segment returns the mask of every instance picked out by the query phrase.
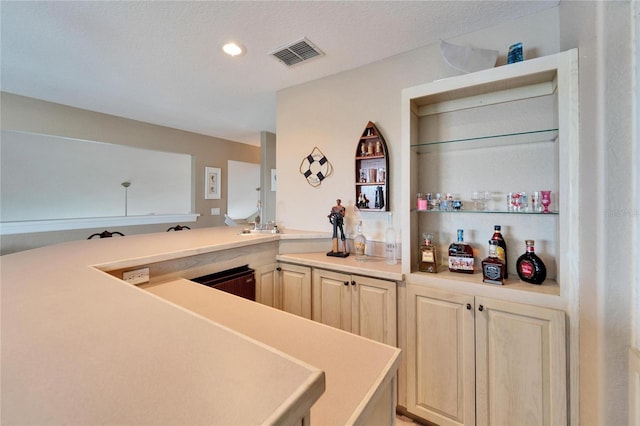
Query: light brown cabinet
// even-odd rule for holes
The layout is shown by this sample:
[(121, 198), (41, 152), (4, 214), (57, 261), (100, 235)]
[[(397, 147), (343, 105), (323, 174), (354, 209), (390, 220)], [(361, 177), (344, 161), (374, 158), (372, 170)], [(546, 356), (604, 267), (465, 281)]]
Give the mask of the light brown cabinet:
[(280, 263), (276, 269), (278, 272), (278, 287), (279, 293), (280, 309), (293, 314), (309, 319), (311, 319), (311, 268), (303, 266), (284, 263)]
[(269, 306), (279, 308), (279, 301), (277, 293), (277, 287), (276, 263), (271, 263), (254, 268), (255, 272), (256, 298), (256, 302)]
[(315, 268), (313, 268), (313, 320), (393, 346), (397, 345), (397, 327), (396, 282)]
[(256, 301), (269, 306), (306, 318), (311, 319), (311, 268), (304, 266), (285, 263), (278, 263), (277, 266), (273, 263), (256, 269)]
[(406, 349), (407, 371), (406, 407), (409, 412), (440, 425), (567, 425), (567, 390), (565, 313), (558, 310), (439, 290), (417, 285), (407, 285), (407, 345)]

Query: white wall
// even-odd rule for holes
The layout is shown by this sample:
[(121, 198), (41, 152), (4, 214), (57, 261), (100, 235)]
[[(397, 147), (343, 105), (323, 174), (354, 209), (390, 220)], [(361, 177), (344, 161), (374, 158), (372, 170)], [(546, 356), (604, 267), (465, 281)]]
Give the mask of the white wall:
[[(277, 145), (278, 187), (276, 213), (277, 221), (286, 227), (330, 232), (330, 225), (326, 217), (338, 197), (347, 208), (346, 231), (353, 232), (358, 220), (363, 219), (364, 234), (370, 239), (383, 241), (387, 217), (380, 213), (354, 211), (354, 158), (358, 140), (368, 121), (373, 121), (384, 136), (388, 146), (390, 158), (389, 173), (391, 211), (399, 209), (401, 190), (398, 171), (400, 167), (400, 94), (402, 89), (460, 73), (446, 65), (441, 57), (437, 40), (433, 40), (433, 44), (357, 69), (280, 91), (277, 98)], [(508, 47), (514, 42), (522, 41), (525, 47), (525, 57), (538, 57), (558, 52), (558, 9), (554, 8), (535, 15), (489, 29), (451, 39), (452, 43), (497, 50), (501, 53), (497, 62), (504, 64)], [(299, 170), (301, 160), (317, 146), (333, 164), (333, 174), (317, 188), (310, 187)], [(402, 231), (397, 213), (394, 217), (396, 230)]]

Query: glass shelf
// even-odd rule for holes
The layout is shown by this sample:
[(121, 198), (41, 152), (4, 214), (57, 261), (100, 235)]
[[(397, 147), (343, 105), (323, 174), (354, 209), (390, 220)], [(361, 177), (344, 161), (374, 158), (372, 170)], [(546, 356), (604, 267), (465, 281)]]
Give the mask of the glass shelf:
[(558, 135), (558, 129), (545, 129), (539, 130), (501, 134), (469, 138), (454, 139), (439, 141), (420, 143), (411, 145), (411, 149), (418, 153), (422, 153), (468, 149), (486, 148), (488, 147), (514, 145), (544, 142), (556, 142)]
[(516, 212), (512, 211), (500, 210), (419, 210), (414, 208), (410, 211), (414, 212), (430, 214), (461, 214), (465, 213), (478, 214), (499, 214), (522, 215), (538, 215), (545, 216), (549, 215), (551, 216), (559, 214), (559, 211), (551, 211), (547, 213), (542, 212), (526, 211)]

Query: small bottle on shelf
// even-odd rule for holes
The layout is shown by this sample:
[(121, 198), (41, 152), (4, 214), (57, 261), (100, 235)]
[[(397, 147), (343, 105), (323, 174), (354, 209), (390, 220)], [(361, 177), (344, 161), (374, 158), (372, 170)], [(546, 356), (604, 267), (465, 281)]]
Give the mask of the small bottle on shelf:
[(502, 285), (504, 277), (504, 271), (506, 268), (504, 261), (500, 259), (498, 254), (499, 250), (498, 240), (492, 239), (489, 242), (489, 256), (482, 261), (483, 282)]
[(393, 221), (392, 214), (390, 211), (388, 214), (388, 222), (386, 231), (385, 236), (385, 259), (387, 264), (394, 265), (397, 263), (397, 248), (396, 233), (393, 227)]
[(497, 257), (503, 261), (505, 265), (503, 274), (503, 278), (506, 279), (508, 278), (507, 264), (508, 266), (507, 247), (506, 242), (503, 237), (501, 233), (501, 225), (494, 225), (494, 233), (491, 239), (497, 242), (497, 246), (496, 251), (497, 253)]
[(360, 221), (357, 227), (356, 235), (354, 239), (354, 243), (355, 257), (357, 261), (362, 261), (366, 260), (366, 239), (362, 233), (362, 221)]
[(450, 272), (455, 272), (472, 274), (474, 271), (474, 256), (472, 247), (464, 242), (463, 237), (463, 229), (457, 229), (457, 242), (450, 244), (448, 251), (449, 256), (448, 259)]
[(534, 240), (526, 240), (526, 252), (518, 258), (516, 265), (517, 272), (521, 280), (533, 284), (541, 284), (546, 278), (546, 268), (543, 262), (536, 254), (534, 248)]
[(438, 263), (437, 248), (433, 243), (433, 239), (431, 233), (423, 233), (423, 241), (420, 248), (421, 255), (421, 259), (419, 265), (419, 271), (423, 272), (436, 273), (438, 272)]

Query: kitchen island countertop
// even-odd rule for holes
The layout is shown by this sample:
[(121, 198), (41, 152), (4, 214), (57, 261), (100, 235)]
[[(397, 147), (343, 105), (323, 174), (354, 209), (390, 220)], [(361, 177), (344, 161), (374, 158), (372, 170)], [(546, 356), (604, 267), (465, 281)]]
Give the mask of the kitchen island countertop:
[[(12, 254), (0, 257), (2, 332), (2, 377), (1, 424), (252, 424), (287, 423), (304, 415), (324, 391), (325, 375), (321, 369), (228, 326), (166, 301), (101, 271), (100, 265), (126, 267), (279, 240), (280, 234), (238, 235), (238, 229), (219, 227), (169, 233), (148, 234), (70, 242)], [(389, 354), (390, 368), (395, 368), (398, 355), (396, 349)], [(246, 304), (244, 315), (251, 316), (251, 309), (263, 306)], [(311, 238), (316, 234), (300, 232), (301, 238)], [(344, 336), (338, 329), (326, 333)], [(274, 311), (275, 316), (289, 314)], [(288, 231), (289, 239), (297, 234)]]

